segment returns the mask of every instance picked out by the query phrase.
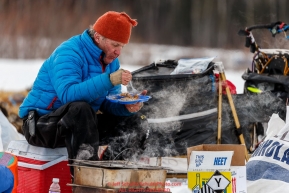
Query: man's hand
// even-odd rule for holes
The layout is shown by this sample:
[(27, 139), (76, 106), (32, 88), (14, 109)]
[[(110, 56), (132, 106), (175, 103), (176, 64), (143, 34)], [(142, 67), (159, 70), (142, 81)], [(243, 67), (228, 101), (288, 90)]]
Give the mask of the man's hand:
[(147, 90), (143, 90), (141, 93), (141, 95), (146, 95), (147, 94)]
[(122, 73), (122, 83), (120, 84), (126, 85), (131, 81), (132, 77), (131, 73), (129, 72), (131, 71), (124, 70)]
[[(132, 113), (137, 112), (142, 108), (144, 104), (141, 102), (134, 104), (127, 104), (125, 105), (128, 111)], [(145, 95), (147, 94), (147, 90), (143, 90), (141, 93), (141, 95)]]
[(143, 106), (143, 103), (141, 102), (134, 104), (127, 104), (125, 105), (128, 111), (132, 113), (138, 112)]
[(110, 79), (112, 84), (115, 86), (122, 83), (122, 73), (125, 71), (122, 69), (121, 69), (117, 70), (117, 71), (110, 74)]
[(119, 69), (119, 70), (110, 74), (110, 78), (111, 82), (114, 86), (120, 84), (127, 85), (132, 78), (132, 76), (130, 72), (130, 71), (122, 69)]

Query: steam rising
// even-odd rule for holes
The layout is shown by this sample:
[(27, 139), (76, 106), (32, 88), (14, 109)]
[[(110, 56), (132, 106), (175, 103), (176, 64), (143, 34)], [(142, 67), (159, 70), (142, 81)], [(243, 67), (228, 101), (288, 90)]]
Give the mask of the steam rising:
[(76, 159), (79, 160), (89, 160), (92, 156), (93, 158), (94, 153), (94, 149), (91, 145), (87, 144), (82, 144), (79, 149), (77, 153)]
[[(186, 154), (186, 148), (190, 146), (202, 144), (216, 144), (218, 121), (217, 112), (193, 118), (194, 119), (179, 121), (168, 121), (164, 123), (148, 123), (146, 119), (141, 119), (141, 114), (150, 119), (157, 119), (166, 118), (203, 112), (212, 109), (217, 109), (218, 103), (216, 89), (216, 84), (210, 75), (191, 79), (176, 80), (172, 79), (162, 80), (134, 80), (133, 85), (140, 90), (148, 89), (148, 95), (153, 97), (145, 104), (143, 108), (137, 115), (126, 120), (122, 125), (123, 129), (119, 137), (113, 138), (110, 142), (109, 159), (123, 159), (132, 161), (136, 161), (141, 157), (174, 156)], [(251, 138), (250, 134), (253, 122), (268, 122), (272, 113), (279, 113), (284, 115), (286, 110), (285, 105), (282, 100), (270, 92), (267, 91), (257, 95), (250, 95), (244, 94), (232, 95), (234, 103), (244, 136), (247, 147), (249, 148), (251, 144)], [(222, 105), (222, 144), (239, 144), (240, 142), (235, 130), (236, 128), (231, 108), (229, 104), (227, 96), (223, 94)], [(260, 85), (264, 87), (270, 87), (267, 85)]]

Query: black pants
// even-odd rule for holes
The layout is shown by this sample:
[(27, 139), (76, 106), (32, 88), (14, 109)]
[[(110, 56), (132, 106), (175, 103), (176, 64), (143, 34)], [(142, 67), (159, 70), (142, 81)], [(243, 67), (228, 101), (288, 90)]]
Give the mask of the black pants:
[(107, 154), (105, 159), (115, 159), (118, 154), (126, 148), (132, 148), (137, 149), (142, 145), (147, 129), (140, 121), (143, 121), (138, 114), (130, 117), (120, 117), (109, 114), (96, 114), (89, 104), (85, 102), (71, 102), (48, 114), (39, 117), (35, 116), (35, 134), (33, 137), (29, 132), (29, 120), (24, 117), (24, 122), (22, 127), (25, 137), (29, 144), (42, 147), (50, 148), (67, 147), (69, 159), (98, 160), (98, 149), (99, 145), (110, 145), (109, 153)]

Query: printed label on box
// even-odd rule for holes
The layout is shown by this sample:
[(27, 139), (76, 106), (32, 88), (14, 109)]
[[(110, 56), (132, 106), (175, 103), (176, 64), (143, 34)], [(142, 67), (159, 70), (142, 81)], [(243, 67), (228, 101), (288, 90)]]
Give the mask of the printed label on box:
[(212, 169), (217, 170), (228, 170), (230, 167), (232, 158), (234, 151), (192, 151), (190, 159), (189, 168), (189, 170), (208, 170)]
[(232, 187), (232, 193), (247, 193), (247, 189), (246, 172), (246, 166), (231, 166), (230, 171), (231, 169), (231, 173), (232, 179), (231, 178)]
[(231, 176), (231, 172), (229, 171), (225, 171), (221, 172), (217, 171), (188, 171), (188, 188), (194, 193), (198, 193), (202, 192), (211, 193), (219, 192), (228, 193), (232, 193)]

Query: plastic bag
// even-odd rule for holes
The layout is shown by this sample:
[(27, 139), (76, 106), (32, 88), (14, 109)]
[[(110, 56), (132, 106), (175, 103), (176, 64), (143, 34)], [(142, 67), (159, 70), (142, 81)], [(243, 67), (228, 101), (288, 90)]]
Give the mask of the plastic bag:
[[(289, 181), (287, 177), (289, 170), (289, 162), (288, 158), (289, 144), (289, 125), (288, 121), (289, 117), (288, 112), (289, 108), (287, 105), (286, 124), (284, 124), (278, 118), (277, 114), (273, 114), (269, 122), (268, 127), (270, 129), (265, 140), (262, 142), (254, 152), (246, 165), (247, 173), (247, 186), (248, 192), (253, 193), (266, 192), (275, 193), (286, 192), (289, 188)], [(271, 132), (275, 129), (278, 131)]]
[(20, 140), (25, 139), (23, 135), (19, 133), (16, 129), (8, 120), (2, 112), (1, 110), (0, 112), (0, 132), (1, 136), (0, 143), (1, 143), (0, 148), (1, 148), (2, 146), (2, 150), (0, 149), (1, 152), (2, 151), (6, 151), (7, 148), (9, 144), (12, 140)]
[(274, 113), (273, 113), (268, 123), (268, 127), (266, 132), (266, 136), (265, 140), (268, 140), (269, 138), (274, 136), (278, 134), (285, 125), (285, 124), (284, 120), (281, 119), (278, 114)]
[[(222, 92), (223, 94), (227, 94), (226, 91), (226, 87), (227, 85), (229, 89), (231, 94), (237, 94), (236, 87), (231, 81), (227, 80), (226, 79), (226, 84), (222, 84)], [(219, 74), (215, 74), (216, 80), (216, 84), (218, 84), (219, 80)]]
[(209, 58), (200, 58), (186, 59), (182, 59), (178, 60), (178, 64), (177, 66), (171, 74), (171, 75), (178, 74), (197, 74), (201, 73), (206, 70), (209, 64), (215, 57), (211, 57)]

